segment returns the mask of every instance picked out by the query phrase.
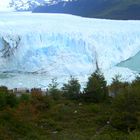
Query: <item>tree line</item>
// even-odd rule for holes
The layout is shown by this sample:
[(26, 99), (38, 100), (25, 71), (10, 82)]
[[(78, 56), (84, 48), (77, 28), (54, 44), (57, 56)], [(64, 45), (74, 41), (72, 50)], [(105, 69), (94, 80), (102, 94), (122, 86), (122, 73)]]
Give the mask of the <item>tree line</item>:
[(43, 111), (50, 108), (52, 104), (53, 101), (59, 101), (64, 102), (64, 100), (70, 100), (82, 103), (86, 103), (88, 104), (92, 103), (97, 104), (101, 104), (103, 103), (109, 105), (107, 112), (104, 113), (101, 117), (101, 118), (100, 122), (106, 126), (107, 125), (108, 125), (113, 129), (127, 133), (130, 133), (136, 130), (140, 130), (140, 77), (136, 77), (136, 79), (130, 83), (121, 81), (121, 77), (117, 74), (112, 80), (112, 84), (108, 86), (103, 74), (100, 70), (97, 70), (89, 76), (86, 86), (81, 93), (81, 86), (77, 78), (71, 77), (69, 81), (62, 86), (62, 88), (58, 88), (58, 84), (56, 80), (54, 79), (53, 79), (51, 84), (49, 84), (48, 89), (46, 95), (43, 95), (41, 90), (33, 89), (31, 90), (31, 94), (24, 93), (19, 97), (18, 97), (13, 93), (10, 92), (7, 87), (3, 86), (0, 87), (0, 110), (4, 110), (7, 106), (11, 108), (15, 108), (20, 105), (26, 104), (27, 105), (28, 104), (33, 108), (32, 111), (36, 110)]

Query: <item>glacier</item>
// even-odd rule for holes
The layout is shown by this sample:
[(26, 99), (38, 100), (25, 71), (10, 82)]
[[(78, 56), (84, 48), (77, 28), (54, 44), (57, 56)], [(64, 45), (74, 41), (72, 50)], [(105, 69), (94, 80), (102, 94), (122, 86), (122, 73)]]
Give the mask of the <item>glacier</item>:
[(21, 87), (25, 87), (29, 88), (36, 87), (46, 88), (53, 78), (57, 78), (59, 83), (62, 84), (68, 80), (71, 75), (79, 79), (82, 85), (85, 85), (88, 77), (92, 72), (96, 70), (96, 62), (98, 62), (99, 67), (104, 74), (108, 82), (108, 84), (111, 83), (112, 77), (117, 74), (121, 74), (123, 80), (129, 81), (133, 80), (138, 73), (137, 69), (132, 69), (129, 67), (117, 64), (129, 59), (137, 54), (140, 50), (140, 21), (120, 21), (101, 19), (92, 19), (79, 17), (71, 15), (59, 14), (38, 14), (27, 12), (2, 12), (0, 15), (0, 85), (5, 85), (10, 88)]
[(9, 12), (14, 10), (14, 8), (12, 7), (10, 7), (10, 2), (11, 4), (12, 0), (2, 0), (0, 3), (0, 12), (4, 12), (5, 11)]

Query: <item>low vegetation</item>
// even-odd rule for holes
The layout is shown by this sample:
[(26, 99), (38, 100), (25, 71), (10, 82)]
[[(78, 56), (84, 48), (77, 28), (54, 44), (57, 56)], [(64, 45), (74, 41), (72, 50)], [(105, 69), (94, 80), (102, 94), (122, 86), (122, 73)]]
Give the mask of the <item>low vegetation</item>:
[(138, 77), (131, 83), (125, 83), (120, 81), (120, 76), (116, 76), (110, 86), (107, 86), (105, 79), (103, 75), (100, 71), (95, 71), (89, 78), (86, 86), (83, 92), (80, 91), (80, 85), (78, 80), (72, 77), (70, 79), (61, 89), (59, 89), (56, 80), (52, 80), (52, 82), (49, 86), (45, 94), (41, 90), (37, 89), (32, 89), (30, 93), (23, 93), (17, 96), (13, 91), (8, 90), (8, 88), (4, 86), (0, 86), (0, 139), (5, 140), (139, 140), (140, 138), (140, 78)]

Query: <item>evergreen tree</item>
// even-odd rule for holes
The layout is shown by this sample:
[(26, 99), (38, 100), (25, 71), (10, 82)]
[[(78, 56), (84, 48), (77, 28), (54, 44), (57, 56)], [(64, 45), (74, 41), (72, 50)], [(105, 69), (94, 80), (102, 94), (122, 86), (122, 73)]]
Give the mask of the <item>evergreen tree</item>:
[(88, 100), (96, 102), (100, 102), (106, 99), (108, 95), (107, 82), (105, 80), (104, 75), (99, 71), (101, 70), (97, 70), (92, 74), (91, 75), (88, 79), (87, 85), (84, 91), (85, 91), (86, 96), (85, 96), (87, 99)]
[(135, 80), (132, 82), (132, 86), (140, 86), (140, 76), (137, 76)]
[(69, 81), (68, 82), (68, 83), (63, 85), (62, 89), (64, 93), (64, 97), (65, 96), (68, 98), (73, 99), (77, 99), (79, 95), (81, 86), (80, 87), (79, 81), (75, 78), (71, 76)]
[(52, 83), (50, 85), (49, 83), (48, 90), (48, 94), (52, 96), (54, 100), (58, 100), (60, 97), (61, 92), (59, 88), (58, 89), (58, 84), (56, 79), (52, 79)]
[(127, 86), (128, 86), (128, 83), (126, 82), (121, 82), (121, 75), (115, 75), (114, 79), (113, 77), (112, 80), (112, 85), (111, 83), (110, 88), (111, 96), (115, 96), (123, 89)]
[(8, 88), (4, 86), (0, 86), (0, 94), (8, 94)]

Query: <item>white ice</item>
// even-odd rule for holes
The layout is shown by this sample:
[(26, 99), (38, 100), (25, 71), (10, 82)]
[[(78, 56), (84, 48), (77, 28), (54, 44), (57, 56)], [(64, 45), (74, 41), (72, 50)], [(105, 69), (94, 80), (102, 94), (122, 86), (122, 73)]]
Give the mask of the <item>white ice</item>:
[(10, 8), (9, 3), (12, 1), (10, 0), (1, 0), (0, 3), (0, 11), (10, 11), (14, 9)]
[(98, 19), (92, 19), (79, 17), (70, 15), (58, 14), (43, 14), (21, 13), (15, 13), (17, 12), (9, 13), (0, 13), (0, 81), (0, 85), (5, 85), (11, 88), (16, 87), (46, 87), (52, 78), (57, 78), (60, 83), (66, 82), (70, 75), (77, 77), (83, 84), (86, 82), (87, 78), (96, 68), (96, 60), (99, 66), (104, 73), (106, 78), (109, 84), (111, 82), (111, 78), (116, 74), (121, 74), (123, 79), (129, 81), (133, 79), (137, 73), (136, 71), (133, 71), (127, 68), (116, 67), (117, 64), (137, 54), (140, 50), (140, 21), (121, 21)]

